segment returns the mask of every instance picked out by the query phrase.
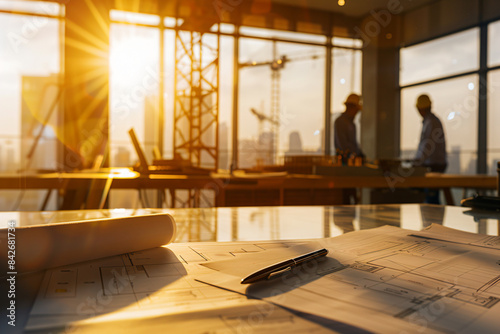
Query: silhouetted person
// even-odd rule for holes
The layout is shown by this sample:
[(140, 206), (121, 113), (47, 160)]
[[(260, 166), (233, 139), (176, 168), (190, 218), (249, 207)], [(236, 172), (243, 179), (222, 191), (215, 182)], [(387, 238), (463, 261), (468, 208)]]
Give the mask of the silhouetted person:
[(432, 104), (428, 95), (424, 94), (418, 97), (416, 107), (423, 120), (419, 144), (414, 163), (417, 165), (429, 167), (434, 172), (444, 172), (447, 167), (447, 159), (445, 135), (441, 121), (431, 110)]
[[(364, 158), (364, 155), (357, 142), (356, 127), (354, 119), (358, 112), (362, 110), (361, 97), (358, 95), (353, 93), (349, 95), (344, 103), (346, 107), (345, 111), (341, 115), (337, 117), (334, 123), (334, 143), (337, 154), (341, 154), (343, 163), (351, 157), (359, 157)], [(343, 203), (346, 204), (357, 203), (358, 201), (357, 190), (354, 188), (343, 189)]]
[(347, 109), (334, 121), (334, 141), (335, 149), (345, 154), (347, 151), (349, 155), (352, 154), (363, 157), (364, 155), (359, 146), (356, 135), (356, 126), (354, 123), (354, 119), (358, 112), (362, 110), (361, 97), (356, 94), (350, 94), (344, 103)]
[[(447, 167), (447, 159), (445, 133), (440, 119), (432, 112), (432, 103), (428, 95), (422, 94), (417, 98), (416, 107), (423, 119), (419, 145), (414, 161), (414, 165), (428, 167), (433, 172), (443, 173)], [(439, 189), (426, 189), (426, 203), (440, 204), (439, 197)]]

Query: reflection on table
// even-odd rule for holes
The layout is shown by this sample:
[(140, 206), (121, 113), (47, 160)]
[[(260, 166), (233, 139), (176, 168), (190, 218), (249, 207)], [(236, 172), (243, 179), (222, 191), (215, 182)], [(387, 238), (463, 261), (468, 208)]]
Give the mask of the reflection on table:
[[(385, 225), (390, 225), (412, 230), (421, 230), (434, 223), (461, 230), (486, 235), (499, 235), (499, 224), (500, 214), (493, 212), (475, 212), (468, 208), (419, 204), (406, 204), (402, 205), (315, 206), (257, 207), (204, 208), (182, 209), (144, 209), (132, 210), (126, 209), (25, 212), (0, 212), (2, 227), (6, 227), (9, 221), (15, 221), (17, 226), (28, 226), (64, 222), (165, 212), (173, 215), (177, 223), (177, 231), (176, 244), (166, 248), (157, 248), (164, 250), (173, 249), (177, 247), (202, 247), (203, 244), (186, 244), (186, 242), (194, 242), (207, 241), (216, 242), (217, 247), (224, 247), (224, 242), (235, 241), (246, 242), (276, 240), (307, 239), (337, 236), (354, 231), (369, 229)], [(44, 271), (18, 276), (16, 282), (19, 292), (16, 298), (19, 333), (24, 328), (44, 276)], [(2, 281), (0, 287), (5, 292), (7, 281)]]
[(499, 224), (500, 214), (494, 212), (474, 211), (469, 208), (420, 204), (405, 204), (401, 205), (367, 205), (345, 206), (291, 206), (208, 208), (170, 209), (138, 209), (80, 210), (34, 212), (0, 212), (4, 228), (9, 220), (15, 220), (18, 226), (26, 226), (62, 222), (166, 212), (172, 214), (176, 220), (178, 231), (175, 242), (228, 241), (277, 240), (320, 238), (337, 236), (348, 232), (367, 229), (385, 225), (390, 225), (412, 230), (421, 230), (434, 223), (469, 232), (491, 235), (499, 235)]

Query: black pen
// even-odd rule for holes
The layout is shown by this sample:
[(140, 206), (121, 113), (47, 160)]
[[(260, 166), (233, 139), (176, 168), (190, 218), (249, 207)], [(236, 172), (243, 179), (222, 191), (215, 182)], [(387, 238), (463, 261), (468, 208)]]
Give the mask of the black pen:
[(253, 273), (249, 275), (241, 280), (241, 284), (247, 284), (266, 279), (268, 279), (291, 270), (292, 268), (297, 266), (305, 262), (324, 256), (328, 254), (328, 249), (321, 249), (309, 253), (268, 266)]

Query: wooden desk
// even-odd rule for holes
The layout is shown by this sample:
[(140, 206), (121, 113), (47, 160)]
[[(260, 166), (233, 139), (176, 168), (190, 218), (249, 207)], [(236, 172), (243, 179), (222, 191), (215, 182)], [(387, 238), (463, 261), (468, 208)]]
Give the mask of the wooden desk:
[(103, 198), (98, 202), (103, 203), (110, 189), (133, 189), (210, 190), (215, 193), (215, 206), (310, 205), (345, 204), (343, 189), (362, 188), (373, 188), (393, 190), (400, 188), (439, 188), (444, 190), (448, 204), (453, 204), (450, 189), (455, 188), (486, 189), (493, 190), (497, 188), (497, 180), (496, 176), (480, 175), (457, 175), (429, 173), (425, 176), (412, 176), (408, 177), (396, 176), (327, 176), (292, 174), (274, 176), (256, 175), (249, 177), (237, 177), (226, 174), (198, 175), (166, 175), (158, 174), (142, 175), (125, 168), (121, 168), (108, 173), (98, 172), (55, 173), (45, 174), (0, 174), (0, 189), (88, 189), (90, 182), (100, 181), (104, 188)]
[[(413, 176), (409, 177), (393, 176), (389, 177), (379, 176), (326, 176), (293, 174), (282, 177), (257, 179), (257, 184), (251, 185), (224, 184), (224, 179), (220, 179), (222, 183), (219, 206), (230, 205), (241, 206), (245, 203), (231, 203), (244, 195), (252, 192), (256, 200), (252, 205), (264, 205), (270, 199), (265, 197), (266, 191), (274, 191), (274, 196), (270, 196), (272, 205), (298, 205), (303, 204), (307, 205), (314, 204), (326, 205), (331, 204), (346, 204), (341, 189), (360, 188), (373, 188), (394, 190), (400, 188), (439, 188), (444, 190), (448, 205), (454, 205), (450, 192), (450, 188), (496, 189), (496, 177), (484, 175), (454, 175), (430, 173), (425, 176)], [(259, 201), (259, 195), (263, 200)], [(248, 204), (248, 194), (246, 200)]]

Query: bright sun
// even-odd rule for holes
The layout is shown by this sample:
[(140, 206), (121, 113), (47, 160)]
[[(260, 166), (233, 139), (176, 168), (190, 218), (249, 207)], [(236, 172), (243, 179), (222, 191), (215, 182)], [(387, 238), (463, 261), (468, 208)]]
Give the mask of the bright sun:
[(138, 36), (129, 36), (126, 38), (111, 38), (110, 49), (110, 79), (114, 84), (127, 87), (141, 84), (145, 77), (151, 73), (156, 73), (158, 64), (158, 41)]

